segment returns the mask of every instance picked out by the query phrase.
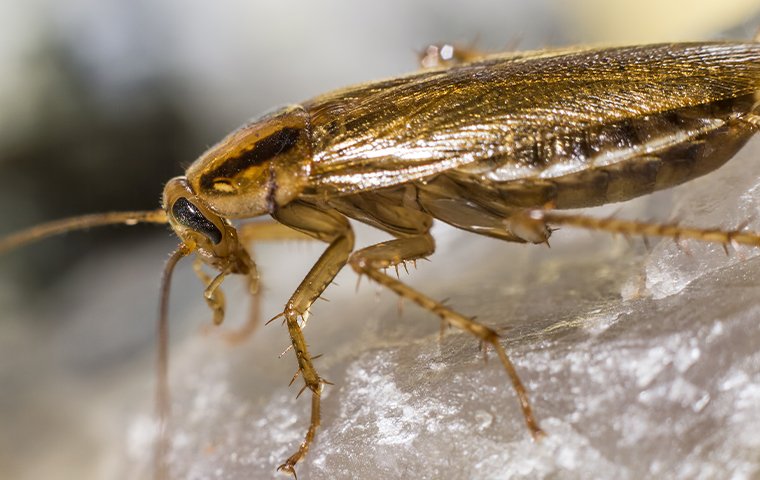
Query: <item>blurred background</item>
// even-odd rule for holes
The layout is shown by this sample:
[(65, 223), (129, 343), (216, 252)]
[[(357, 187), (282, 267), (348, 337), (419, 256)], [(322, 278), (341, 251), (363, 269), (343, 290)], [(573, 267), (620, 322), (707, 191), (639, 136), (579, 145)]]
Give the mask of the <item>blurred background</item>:
[[(165, 180), (181, 173), (199, 153), (249, 118), (280, 104), (297, 102), (343, 85), (415, 71), (418, 55), (429, 43), (446, 41), (497, 51), (519, 40), (520, 49), (575, 43), (628, 43), (725, 38), (750, 39), (759, 25), (759, 0), (686, 1), (512, 0), (342, 2), (334, 0), (295, 2), (128, 0), (0, 0), (0, 219), (0, 234), (43, 221), (83, 213), (156, 208)], [(108, 451), (124, 447), (124, 421), (113, 420), (114, 408), (129, 408), (115, 400), (126, 387), (150, 411), (151, 379), (130, 372), (151, 370), (152, 336), (159, 271), (174, 241), (165, 227), (132, 227), (71, 234), (17, 251), (0, 260), (0, 470), (7, 478), (98, 478), (117, 462)], [(196, 304), (202, 303), (195, 280), (185, 267), (174, 286)], [(179, 331), (195, 331), (198, 325), (178, 326)], [(174, 309), (181, 318), (184, 303)], [(118, 386), (127, 377), (131, 387)]]

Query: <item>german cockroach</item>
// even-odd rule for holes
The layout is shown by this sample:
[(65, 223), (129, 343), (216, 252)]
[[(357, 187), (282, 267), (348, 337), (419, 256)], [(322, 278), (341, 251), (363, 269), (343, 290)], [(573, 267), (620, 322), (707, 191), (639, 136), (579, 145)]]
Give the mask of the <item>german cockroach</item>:
[[(530, 397), (495, 330), (410, 287), (383, 270), (432, 256), (436, 245), (429, 231), (434, 219), (471, 232), (511, 242), (546, 244), (555, 226), (570, 226), (628, 236), (692, 239), (721, 244), (760, 246), (760, 233), (595, 217), (559, 211), (619, 202), (686, 182), (716, 169), (730, 159), (760, 128), (760, 43), (715, 42), (653, 45), (597, 49), (572, 48), (487, 55), (469, 51), (458, 57), (447, 51), (443, 62), (429, 61), (438, 50), (427, 50), (427, 65), (439, 65), (413, 74), (349, 87), (274, 111), (234, 131), (193, 163), (183, 176), (169, 180), (164, 189), (162, 208), (154, 211), (96, 214), (44, 224), (1, 239), (0, 252), (62, 232), (107, 224), (168, 223), (181, 241), (164, 270), (160, 321), (159, 414), (168, 416), (166, 329), (169, 282), (175, 264), (186, 255), (220, 272), (212, 279), (197, 269), (206, 287), (204, 296), (217, 325), (224, 319), (225, 303), (219, 286), (228, 274), (245, 275), (254, 295), (259, 287), (258, 272), (247, 246), (256, 239), (312, 238), (328, 245), (279, 314), (288, 330), (304, 389), (311, 393), (311, 420), (302, 443), (278, 469), (293, 474), (315, 438), (320, 422), (320, 396), (326, 382), (315, 369), (302, 329), (311, 307), (346, 263), (360, 276), (364, 276), (438, 316), (443, 325), (465, 330), (496, 353), (512, 384), (530, 435), (537, 440), (545, 435), (531, 406)], [(350, 218), (389, 233), (395, 239), (355, 251)], [(157, 450), (156, 476), (167, 476), (163, 452), (170, 447), (167, 435), (162, 435)], [(269, 214), (274, 223), (247, 223), (236, 229), (232, 222)]]

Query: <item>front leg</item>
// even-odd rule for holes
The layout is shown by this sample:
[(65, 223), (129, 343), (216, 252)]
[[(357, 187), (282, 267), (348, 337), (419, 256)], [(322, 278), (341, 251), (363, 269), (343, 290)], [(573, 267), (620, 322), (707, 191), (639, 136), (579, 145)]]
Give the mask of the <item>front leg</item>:
[(346, 218), (334, 210), (324, 210), (302, 202), (294, 202), (278, 210), (273, 216), (279, 222), (318, 240), (330, 244), (308, 273), (286, 304), (283, 314), (298, 362), (299, 372), (305, 383), (304, 388), (309, 388), (312, 393), (312, 406), (310, 424), (304, 439), (298, 450), (285, 461), (278, 469), (295, 475), (295, 465), (305, 455), (314, 439), (320, 420), (320, 397), (324, 380), (320, 378), (314, 367), (299, 322), (299, 317), (306, 319), (311, 306), (322, 293), (346, 263), (354, 245), (354, 234)]
[(205, 286), (204, 297), (209, 307), (213, 313), (213, 325), (219, 325), (223, 322), (225, 311), (225, 305), (226, 303), (224, 294), (220, 287), (223, 280), (230, 272), (230, 266), (223, 270), (214, 277), (211, 277), (204, 272), (203, 267), (203, 263), (200, 258), (196, 258), (193, 264), (193, 270)]
[[(307, 240), (312, 242), (312, 238), (273, 220), (246, 223), (238, 228), (238, 233), (241, 243), (251, 259), (251, 263), (255, 266), (255, 248), (257, 244), (268, 242), (295, 241)], [(252, 269), (248, 276), (248, 283), (251, 296), (251, 302), (249, 308), (248, 318), (244, 325), (236, 329), (222, 332), (221, 337), (231, 345), (238, 345), (244, 342), (255, 332), (259, 325), (262, 290), (261, 280), (256, 269)], [(204, 283), (210, 284), (210, 279)]]

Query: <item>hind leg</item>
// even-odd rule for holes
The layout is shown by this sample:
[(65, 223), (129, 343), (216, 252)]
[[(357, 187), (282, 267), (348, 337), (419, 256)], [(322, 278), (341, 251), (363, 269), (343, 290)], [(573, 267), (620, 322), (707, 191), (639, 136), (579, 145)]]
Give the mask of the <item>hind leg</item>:
[(584, 215), (542, 210), (526, 210), (512, 216), (513, 219), (530, 228), (536, 229), (547, 228), (547, 225), (562, 225), (629, 236), (650, 237), (663, 237), (672, 239), (677, 242), (683, 239), (691, 239), (704, 242), (721, 244), (726, 248), (730, 245), (739, 245), (760, 246), (760, 232), (745, 231), (742, 227), (733, 230), (717, 228), (697, 228), (665, 223), (644, 222), (611, 218), (601, 218)]

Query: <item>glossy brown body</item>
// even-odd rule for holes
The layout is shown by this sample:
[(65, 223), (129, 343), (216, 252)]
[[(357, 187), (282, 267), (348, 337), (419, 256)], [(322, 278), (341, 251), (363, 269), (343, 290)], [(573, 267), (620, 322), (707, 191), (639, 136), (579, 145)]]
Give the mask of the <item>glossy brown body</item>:
[[(164, 209), (186, 252), (197, 251), (199, 259), (221, 272), (215, 279), (199, 274), (207, 287), (205, 296), (218, 323), (223, 318), (224, 302), (217, 287), (229, 272), (247, 275), (255, 292), (259, 277), (244, 244), (256, 239), (256, 223), (239, 236), (229, 220), (269, 214), (283, 227), (329, 244), (288, 301), (282, 313), (305, 387), (312, 391), (311, 421), (302, 444), (279, 468), (292, 474), (314, 439), (320, 422), (320, 397), (324, 382), (314, 367), (302, 330), (311, 306), (347, 262), (354, 270), (440, 317), (443, 327), (456, 326), (494, 349), (514, 386), (528, 430), (536, 440), (545, 435), (533, 415), (528, 395), (495, 330), (457, 312), (384, 273), (384, 269), (431, 256), (436, 246), (429, 230), (435, 218), (464, 229), (509, 241), (543, 243), (551, 236), (551, 225), (568, 225), (629, 235), (690, 238), (727, 244), (760, 245), (760, 236), (752, 232), (701, 229), (556, 213), (548, 210), (592, 206), (625, 200), (695, 178), (724, 164), (758, 130), (757, 104), (760, 88), (760, 43), (703, 43), (658, 45), (605, 49), (570, 49), (487, 56), (468, 63), (342, 89), (274, 112), (238, 129), (196, 161), (184, 176), (171, 180), (164, 192)], [(395, 239), (356, 251), (348, 216), (391, 233)]]
[[(388, 208), (420, 211), (459, 227), (510, 240), (523, 240), (502, 228), (502, 219), (516, 208), (576, 208), (620, 201), (684, 182), (710, 171), (727, 161), (756, 130), (753, 111), (760, 86), (760, 43), (703, 43), (695, 44), (669, 44), (608, 49), (541, 51), (484, 57), (476, 62), (350, 87), (315, 98), (303, 104), (302, 132), (308, 144), (299, 155), (310, 155), (298, 193), (292, 196), (308, 203), (337, 208), (341, 213), (378, 226), (364, 206), (381, 203)], [(196, 193), (214, 209), (214, 193), (200, 187)], [(187, 173), (192, 184), (194, 170), (209, 172), (204, 156)], [(265, 211), (228, 211), (218, 213), (238, 217), (255, 216)], [(217, 147), (229, 153), (232, 141), (228, 138)], [(403, 225), (384, 225), (389, 230), (405, 229)]]

